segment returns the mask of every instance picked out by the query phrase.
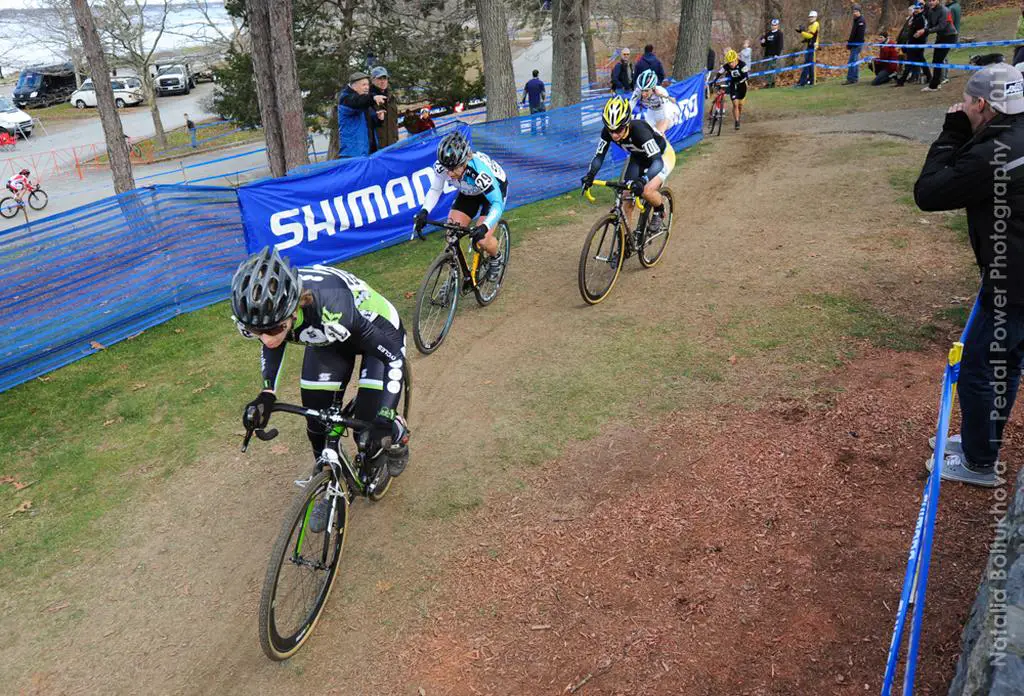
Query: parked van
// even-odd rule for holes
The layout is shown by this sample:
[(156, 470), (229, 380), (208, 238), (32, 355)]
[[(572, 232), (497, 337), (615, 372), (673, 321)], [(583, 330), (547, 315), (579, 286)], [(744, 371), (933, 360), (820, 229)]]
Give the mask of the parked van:
[(195, 86), (195, 81), (187, 64), (158, 65), (155, 80), (155, 88), (158, 96), (162, 96), (174, 94), (188, 94)]
[[(143, 102), (142, 85), (140, 79), (133, 76), (112, 78), (110, 82), (114, 92), (115, 105), (120, 108), (139, 104)], [(97, 106), (97, 99), (95, 90), (91, 79), (87, 79), (69, 98), (69, 102), (79, 109)]]
[(18, 81), (13, 93), (13, 103), (20, 108), (33, 108), (49, 106), (66, 101), (77, 85), (73, 66), (69, 63), (57, 65), (29, 67), (21, 71)]
[(31, 116), (16, 107), (12, 101), (6, 97), (0, 96), (0, 129), (13, 136), (21, 135), (25, 138), (30, 137), (33, 129), (33, 120)]

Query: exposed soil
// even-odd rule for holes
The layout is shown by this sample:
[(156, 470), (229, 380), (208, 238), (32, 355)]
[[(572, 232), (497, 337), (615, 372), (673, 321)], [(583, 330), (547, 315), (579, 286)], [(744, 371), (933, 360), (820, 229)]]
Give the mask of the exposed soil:
[[(45, 584), (6, 588), (0, 599), (0, 683), (18, 693), (317, 694), (480, 693), (553, 694), (594, 674), (578, 693), (819, 694), (877, 689), (917, 503), (925, 443), (935, 410), (944, 341), (922, 354), (873, 353), (833, 378), (849, 392), (833, 404), (826, 378), (836, 360), (813, 349), (814, 336), (796, 336), (791, 347), (765, 347), (726, 361), (738, 331), (768, 331), (783, 312), (821, 312), (807, 293), (846, 293), (913, 320), (929, 319), (962, 290), (969, 257), (935, 216), (907, 215), (884, 174), (893, 157), (873, 159), (871, 173), (859, 162), (867, 137), (787, 135), (757, 123), (680, 166), (671, 182), (681, 206), (679, 224), (662, 265), (652, 271), (625, 270), (608, 302), (585, 309), (575, 289), (580, 240), (600, 210), (582, 221), (537, 232), (514, 251), (509, 285), (494, 306), (463, 311), (444, 347), (428, 359), (415, 358), (414, 461), (382, 505), (359, 505), (346, 547), (344, 575), (310, 644), (287, 664), (269, 664), (257, 646), (255, 616), (268, 550), (308, 455), (300, 423), (280, 421), (281, 439), (239, 456), (234, 416), (224, 416), (223, 443), (212, 443), (202, 463), (139, 495), (123, 512), (96, 522), (121, 531), (119, 548), (80, 553)], [(534, 470), (498, 458), (501, 442), (529, 442), (521, 432), (535, 410), (571, 402), (573, 380), (588, 378), (588, 351), (600, 350), (625, 327), (638, 346), (649, 331), (667, 331), (694, 355), (659, 386), (610, 415), (596, 440), (554, 443), (561, 456)], [(922, 670), (934, 693), (949, 677), (959, 631), (984, 556), (983, 494), (950, 485), (944, 495)], [(608, 394), (628, 389), (629, 370), (607, 381)], [(653, 405), (667, 398), (678, 412), (652, 418)], [(855, 209), (847, 192), (853, 183), (865, 206)], [(835, 347), (837, 360), (863, 343)], [(554, 412), (571, 424), (579, 414)]]
[[(447, 601), (425, 630), (408, 641), (409, 678), (430, 694), (556, 694), (571, 690), (582, 694), (781, 695), (877, 693), (923, 482), (928, 435), (933, 432), (940, 362), (931, 357), (874, 352), (855, 362), (834, 379), (845, 390), (829, 410), (811, 412), (801, 404), (781, 401), (751, 414), (677, 414), (647, 429), (610, 432), (549, 467), (531, 495), (504, 496), (466, 522), (464, 530), (476, 543), (445, 577)], [(928, 597), (917, 693), (945, 693), (959, 650), (959, 632), (974, 594), (987, 550), (990, 492), (945, 483)], [(1019, 462), (1023, 443), (1015, 437), (1005, 455)]]

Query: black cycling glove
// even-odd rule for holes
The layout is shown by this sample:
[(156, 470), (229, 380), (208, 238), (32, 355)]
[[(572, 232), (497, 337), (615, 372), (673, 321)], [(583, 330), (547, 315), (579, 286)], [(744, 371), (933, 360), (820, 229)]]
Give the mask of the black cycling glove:
[(588, 174), (581, 178), (581, 187), (583, 191), (589, 189), (593, 185), (594, 175)]
[(478, 244), (487, 236), (488, 228), (486, 224), (481, 224), (473, 228), (471, 235), (471, 239), (474, 244)]
[(637, 179), (629, 182), (630, 190), (634, 196), (639, 197), (643, 194), (644, 188), (648, 182), (647, 177), (642, 176)]
[(276, 396), (273, 392), (267, 391), (263, 391), (258, 396), (245, 407), (243, 414), (243, 425), (247, 430), (262, 429), (267, 426), (270, 416), (272, 407), (276, 401)]
[(422, 230), (426, 223), (428, 214), (425, 209), (420, 209), (416, 214), (414, 218), (414, 230), (418, 233)]

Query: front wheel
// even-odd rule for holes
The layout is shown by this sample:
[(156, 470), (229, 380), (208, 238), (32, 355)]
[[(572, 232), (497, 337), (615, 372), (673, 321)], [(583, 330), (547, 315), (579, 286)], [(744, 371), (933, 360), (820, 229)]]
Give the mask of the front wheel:
[(75, 103), (76, 108), (80, 110), (84, 110), (86, 107), (86, 103), (82, 100), (77, 100)]
[(15, 198), (9, 196), (0, 200), (0, 216), (6, 219), (10, 219), (16, 216), (20, 207)]
[(121, 98), (117, 98), (115, 101), (115, 105), (117, 109), (122, 109), (126, 106), (126, 102)]
[(656, 265), (661, 259), (667, 246), (672, 227), (674, 208), (671, 191), (664, 187), (659, 190), (663, 198), (664, 213), (659, 231), (653, 234), (649, 231), (650, 216), (648, 216), (638, 252), (638, 259), (643, 267), (650, 268)]
[(47, 194), (41, 189), (35, 189), (28, 195), (28, 205), (34, 210), (41, 210), (46, 207), (48, 200)]
[[(333, 480), (329, 472), (322, 472), (311, 480), (293, 502), (272, 552), (262, 591), (259, 613), (260, 644), (267, 657), (275, 661), (285, 660), (294, 655), (309, 637), (321, 615), (336, 578), (347, 526), (348, 505), (343, 482), (340, 495), (328, 495)], [(314, 509), (321, 500), (333, 505), (334, 524), (316, 532), (309, 526)]]
[(498, 249), (502, 259), (497, 281), (488, 281), (486, 264), (480, 263), (476, 271), (477, 283), (474, 289), (476, 300), (480, 306), (487, 306), (496, 298), (500, 289), (509, 264), (510, 246), (510, 232), (506, 221), (500, 220), (495, 230), (494, 235), (498, 244)]
[(586, 236), (579, 262), (578, 277), (580, 294), (586, 303), (593, 305), (599, 303), (609, 294), (619, 275), (624, 258), (625, 240), (622, 226), (614, 215), (609, 215), (597, 222)]
[(425, 355), (433, 352), (441, 345), (453, 322), (459, 294), (462, 286), (462, 273), (456, 260), (452, 254), (445, 252), (438, 256), (430, 266), (417, 293), (413, 322), (413, 337), (418, 350)]

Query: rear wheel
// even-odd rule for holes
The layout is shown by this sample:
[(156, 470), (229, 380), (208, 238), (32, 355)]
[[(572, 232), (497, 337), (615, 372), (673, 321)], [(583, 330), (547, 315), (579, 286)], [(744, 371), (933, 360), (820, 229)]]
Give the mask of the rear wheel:
[(82, 110), (86, 108), (86, 103), (82, 100), (77, 100), (75, 103), (76, 108), (80, 110)]
[(20, 208), (15, 198), (9, 196), (0, 200), (0, 214), (3, 218), (10, 219), (16, 216)]
[(117, 98), (115, 101), (115, 106), (120, 109), (125, 107), (126, 106), (126, 102), (121, 98)]
[(456, 259), (449, 253), (445, 252), (438, 256), (429, 267), (417, 293), (413, 322), (413, 337), (418, 350), (424, 354), (430, 354), (438, 348), (446, 336), (453, 322), (459, 293), (462, 285), (462, 274)]
[(623, 262), (625, 243), (623, 230), (615, 216), (609, 215), (596, 223), (586, 237), (580, 257), (578, 275), (579, 289), (584, 301), (591, 305), (599, 303), (609, 294), (617, 279)]
[(663, 198), (664, 213), (661, 226), (658, 232), (652, 235), (649, 229), (649, 217), (638, 252), (638, 259), (644, 268), (650, 268), (656, 265), (661, 259), (667, 246), (673, 220), (674, 206), (671, 191), (664, 187), (659, 190)]
[(477, 302), (481, 306), (487, 306), (496, 298), (500, 289), (509, 264), (510, 246), (510, 231), (506, 222), (502, 219), (496, 227), (494, 234), (502, 260), (498, 278), (496, 281), (488, 281), (486, 264), (481, 262), (477, 269), (477, 284), (474, 291)]
[[(348, 505), (343, 482), (341, 495), (328, 495), (332, 478), (328, 472), (321, 472), (310, 481), (294, 501), (273, 549), (261, 596), (259, 615), (260, 644), (267, 657), (276, 661), (287, 659), (296, 653), (308, 638), (320, 617), (336, 578), (347, 526)], [(310, 519), (317, 501), (330, 500), (334, 507), (334, 523), (318, 533), (310, 529)]]
[(28, 195), (28, 205), (34, 210), (41, 210), (46, 207), (48, 200), (47, 194), (41, 189), (35, 189)]

